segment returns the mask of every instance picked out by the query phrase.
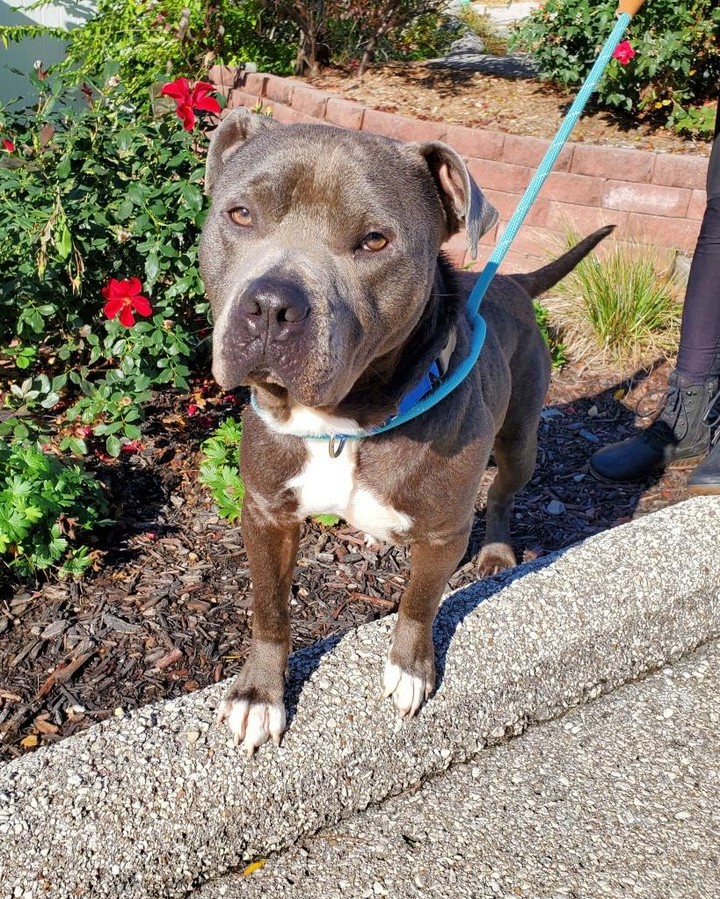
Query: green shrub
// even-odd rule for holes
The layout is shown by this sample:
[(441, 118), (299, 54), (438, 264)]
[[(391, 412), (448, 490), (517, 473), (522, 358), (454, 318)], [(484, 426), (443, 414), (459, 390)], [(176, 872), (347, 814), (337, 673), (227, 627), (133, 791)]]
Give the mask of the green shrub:
[(434, 55), (446, 46), (444, 31), (450, 17), (446, 16), (448, 0), (343, 0), (263, 0), (263, 5), (275, 18), (276, 22), (292, 22), (295, 28), (296, 52), (295, 71), (299, 73), (307, 72), (316, 76), (322, 66), (334, 61), (339, 63), (358, 59), (360, 77), (371, 59), (392, 57), (398, 49), (405, 49), (404, 59), (422, 58), (419, 54), (423, 52)]
[[(636, 55), (625, 65), (617, 59), (612, 59), (597, 90), (596, 100), (599, 105), (687, 130), (691, 127), (708, 135), (712, 133), (710, 116), (689, 119), (689, 109), (716, 95), (720, 72), (720, 7), (712, 0), (655, 0), (643, 5), (629, 26), (628, 37)], [(513, 39), (513, 47), (529, 52), (537, 62), (542, 77), (561, 87), (573, 89), (582, 83), (615, 22), (616, 0), (546, 0), (521, 23)]]
[[(102, 437), (110, 455), (118, 455), (122, 444), (140, 437), (141, 406), (152, 388), (166, 384), (187, 389), (191, 350), (207, 326), (206, 305), (197, 265), (197, 242), (205, 211), (199, 136), (183, 129), (174, 113), (154, 122), (135, 108), (122, 87), (90, 89), (78, 96), (61, 81), (37, 80), (41, 95), (37, 108), (13, 113), (0, 109), (2, 133), (11, 137), (16, 149), (0, 158), (0, 250), (4, 277), (0, 285), (0, 403), (24, 417), (3, 422), (0, 433), (24, 440), (46, 431), (47, 411), (68, 410), (59, 427), (62, 448), (84, 453), (88, 436)], [(149, 314), (129, 328), (107, 313), (107, 289), (135, 277), (150, 305), (142, 306)]]
[(199, 479), (209, 490), (221, 516), (231, 523), (240, 519), (244, 494), (244, 486), (239, 472), (242, 429), (241, 423), (229, 417), (201, 447), (202, 459), (199, 468)]
[(396, 33), (391, 33), (386, 41), (381, 43), (376, 56), (403, 61), (427, 60), (439, 57), (446, 53), (452, 43), (461, 34), (463, 29), (456, 19), (443, 12), (438, 11), (421, 15), (404, 28)]
[[(228, 418), (201, 447), (202, 456), (199, 468), (199, 479), (209, 490), (220, 515), (231, 523), (240, 520), (245, 492), (244, 484), (239, 473), (242, 431), (242, 424), (232, 418)], [(341, 519), (333, 515), (319, 515), (313, 519), (324, 526), (332, 527)]]
[(78, 575), (93, 562), (86, 546), (76, 547), (78, 532), (92, 529), (102, 523), (107, 513), (107, 505), (101, 489), (94, 477), (76, 464), (65, 464), (55, 457), (30, 446), (11, 446), (0, 442), (0, 562), (23, 575), (30, 575), (55, 567), (62, 575)]
[[(121, 81), (134, 104), (146, 107), (150, 101), (150, 87), (154, 82), (170, 80), (178, 75), (202, 79), (215, 61), (238, 65), (245, 62), (255, 62), (265, 71), (284, 73), (291, 71), (293, 59), (294, 28), (287, 23), (276, 19), (266, 10), (264, 0), (243, 0), (233, 3), (221, 3), (216, 0), (98, 0), (96, 14), (88, 22), (64, 35), (67, 42), (66, 59), (55, 69), (77, 84), (97, 81), (103, 73), (110, 73)], [(35, 35), (43, 30), (33, 26), (0, 29), (0, 36), (5, 42)], [(46, 33), (57, 34), (57, 30), (47, 29)]]

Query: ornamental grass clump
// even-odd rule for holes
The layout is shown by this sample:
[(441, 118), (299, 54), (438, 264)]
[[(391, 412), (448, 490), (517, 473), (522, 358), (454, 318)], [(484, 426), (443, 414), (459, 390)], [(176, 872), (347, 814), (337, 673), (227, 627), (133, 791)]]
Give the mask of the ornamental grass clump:
[[(657, 249), (638, 242), (615, 244), (603, 254), (586, 257), (553, 291), (553, 296), (543, 299), (553, 326), (562, 336), (567, 356), (574, 360), (582, 360), (590, 364), (613, 363), (625, 368), (647, 364), (676, 352), (682, 310), (680, 286), (673, 275), (674, 259), (669, 253), (664, 256)], [(577, 243), (577, 235), (570, 235), (568, 245)]]

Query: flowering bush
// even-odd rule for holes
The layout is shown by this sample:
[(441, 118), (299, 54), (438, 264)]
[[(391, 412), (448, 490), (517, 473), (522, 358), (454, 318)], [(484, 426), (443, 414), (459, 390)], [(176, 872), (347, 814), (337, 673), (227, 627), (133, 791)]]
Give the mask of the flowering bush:
[[(630, 39), (620, 44), (598, 87), (595, 100), (601, 105), (684, 130), (693, 130), (705, 136), (712, 135), (712, 116), (703, 112), (703, 102), (716, 96), (720, 72), (720, 7), (712, 0), (654, 0), (640, 8), (629, 28)], [(542, 77), (566, 88), (577, 88), (585, 78), (615, 22), (616, 0), (545, 0), (521, 24), (513, 40), (514, 47), (529, 52), (537, 62)]]
[[(13, 113), (0, 108), (0, 249), (4, 273), (0, 285), (0, 436), (17, 452), (41, 447), (56, 456), (83, 455), (94, 446), (110, 457), (140, 448), (143, 405), (160, 384), (187, 389), (192, 356), (209, 322), (197, 264), (197, 240), (205, 213), (202, 179), (205, 138), (197, 129), (185, 130), (190, 116), (185, 108), (156, 121), (135, 108), (121, 86), (87, 86), (78, 94), (61, 81), (35, 78), (41, 96), (36, 108)], [(204, 84), (198, 89), (188, 85), (191, 112), (220, 110)], [(18, 545), (0, 517), (0, 547)], [(29, 556), (23, 570), (45, 567)], [(43, 508), (30, 494), (27, 502)], [(50, 559), (47, 539), (43, 559)]]

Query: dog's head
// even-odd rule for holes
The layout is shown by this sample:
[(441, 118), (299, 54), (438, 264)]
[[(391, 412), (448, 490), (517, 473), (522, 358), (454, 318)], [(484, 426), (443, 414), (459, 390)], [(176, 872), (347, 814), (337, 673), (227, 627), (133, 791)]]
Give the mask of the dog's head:
[(206, 189), (213, 199), (200, 244), (201, 271), (214, 314), (213, 374), (226, 389), (243, 384), (274, 384), (286, 389), (291, 399), (310, 407), (337, 405), (373, 362), (402, 346), (418, 323), (432, 291), (441, 244), (464, 226), (473, 255), (480, 237), (498, 217), (470, 177), (461, 158), (450, 148), (438, 142), (405, 144), (377, 136), (318, 125), (283, 125), (240, 109), (228, 115), (214, 133), (207, 158)]

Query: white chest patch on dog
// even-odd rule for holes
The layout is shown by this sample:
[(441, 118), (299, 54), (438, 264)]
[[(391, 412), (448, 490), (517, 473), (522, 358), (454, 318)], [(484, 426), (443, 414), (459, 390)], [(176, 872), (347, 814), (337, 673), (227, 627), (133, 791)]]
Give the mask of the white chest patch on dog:
[(339, 516), (358, 529), (364, 531), (379, 540), (389, 541), (408, 532), (412, 524), (410, 516), (396, 510), (381, 500), (371, 490), (357, 484), (356, 469), (357, 442), (347, 441), (340, 455), (334, 458), (329, 455), (328, 441), (307, 439), (306, 444), (308, 458), (301, 472), (287, 483), (287, 487), (296, 491), (299, 503), (299, 514), (303, 517), (330, 513)]

